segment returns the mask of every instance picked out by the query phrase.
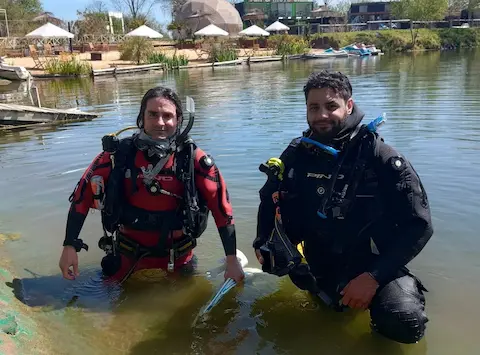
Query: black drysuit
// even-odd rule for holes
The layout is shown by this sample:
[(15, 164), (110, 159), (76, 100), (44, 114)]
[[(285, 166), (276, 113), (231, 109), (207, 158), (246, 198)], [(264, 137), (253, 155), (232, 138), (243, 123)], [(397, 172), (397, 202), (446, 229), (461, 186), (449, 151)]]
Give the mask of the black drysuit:
[[(378, 332), (401, 343), (413, 343), (423, 337), (426, 323), (424, 289), (420, 281), (407, 270), (406, 266), (424, 247), (433, 234), (428, 199), (419, 177), (408, 160), (376, 135), (371, 134), (362, 139), (352, 139), (352, 132), (357, 133), (364, 115), (355, 105), (353, 112), (346, 120), (344, 126), (331, 145), (342, 152), (337, 158), (329, 158), (317, 147), (305, 144), (297, 137), (280, 156), (285, 166), (284, 179), (280, 186), (282, 219), (287, 234), (294, 244), (304, 242), (304, 254), (319, 287), (338, 304), (339, 293), (348, 282), (362, 273), (369, 272), (380, 285), (370, 305), (372, 327)], [(261, 202), (258, 213), (257, 236), (252, 246), (258, 250), (265, 242), (273, 229), (274, 213), (272, 193), (280, 188), (277, 182), (270, 178), (260, 191)], [(295, 283), (294, 275), (290, 276)]]

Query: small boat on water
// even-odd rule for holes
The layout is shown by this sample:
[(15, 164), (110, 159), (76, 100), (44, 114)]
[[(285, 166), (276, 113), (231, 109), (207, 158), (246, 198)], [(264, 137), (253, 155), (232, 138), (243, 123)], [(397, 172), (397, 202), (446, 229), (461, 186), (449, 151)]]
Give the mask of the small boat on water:
[(14, 81), (23, 81), (28, 80), (32, 77), (31, 76), (30, 72), (25, 69), (24, 67), (20, 66), (12, 66), (5, 63), (5, 57), (0, 57), (0, 78), (9, 79), (7, 80)]
[(308, 59), (320, 59), (337, 58), (341, 58), (348, 57), (348, 52), (347, 52), (343, 50), (334, 50), (333, 48), (329, 48), (322, 53), (311, 53), (305, 54), (303, 55), (303, 59), (307, 60)]
[(287, 56), (287, 59), (290, 60), (296, 60), (303, 59), (304, 54), (298, 54), (294, 55), (291, 55)]
[(375, 45), (369, 45), (365, 47), (367, 48), (365, 49), (368, 49), (370, 51), (371, 55), (375, 56), (376, 55), (382, 55), (384, 54), (381, 50), (377, 49)]
[(384, 53), (383, 52), (375, 47), (375, 45), (366, 45), (362, 43), (360, 44), (353, 44), (346, 46), (340, 49), (346, 51), (349, 55), (360, 56), (380, 55)]
[(355, 44), (351, 44), (340, 49), (346, 51), (349, 55), (364, 56), (370, 56), (371, 54), (370, 50), (369, 50), (366, 48), (361, 48), (359, 47)]

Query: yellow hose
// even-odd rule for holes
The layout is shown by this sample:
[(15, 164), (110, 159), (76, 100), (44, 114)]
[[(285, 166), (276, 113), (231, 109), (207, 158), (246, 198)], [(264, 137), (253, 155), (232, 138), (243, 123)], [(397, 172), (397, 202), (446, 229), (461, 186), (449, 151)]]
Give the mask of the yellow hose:
[(124, 132), (128, 130), (134, 129), (138, 129), (138, 127), (136, 126), (129, 126), (127, 127), (122, 129), (114, 133), (109, 134), (109, 136), (117, 136)]

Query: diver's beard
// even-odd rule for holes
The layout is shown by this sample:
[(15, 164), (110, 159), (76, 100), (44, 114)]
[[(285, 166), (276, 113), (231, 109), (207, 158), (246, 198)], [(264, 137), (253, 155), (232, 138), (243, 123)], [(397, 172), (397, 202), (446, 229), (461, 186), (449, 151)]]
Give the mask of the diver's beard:
[(333, 126), (330, 130), (326, 131), (320, 131), (316, 130), (314, 126), (309, 124), (309, 129), (310, 127), (311, 134), (310, 138), (322, 143), (330, 143), (338, 134), (341, 130), (341, 126)]
[(342, 130), (345, 124), (348, 114), (345, 114), (344, 119), (339, 122), (338, 121), (334, 122), (334, 123), (328, 131), (323, 130), (319, 132), (314, 126), (310, 124), (307, 116), (307, 122), (309, 126), (310, 132), (310, 138), (311, 138), (321, 143), (326, 144), (330, 144), (339, 134)]

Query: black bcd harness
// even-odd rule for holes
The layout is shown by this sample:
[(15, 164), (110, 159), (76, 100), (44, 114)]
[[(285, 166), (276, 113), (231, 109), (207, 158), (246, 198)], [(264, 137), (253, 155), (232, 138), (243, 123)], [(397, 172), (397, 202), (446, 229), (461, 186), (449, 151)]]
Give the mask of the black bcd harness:
[[(206, 204), (198, 193), (195, 184), (195, 174), (194, 167), (196, 146), (193, 140), (188, 137), (170, 154), (175, 154), (175, 167), (169, 171), (162, 170), (161, 174), (168, 174), (173, 175), (184, 184), (184, 192), (181, 202), (176, 210), (155, 212), (142, 209), (128, 203), (124, 186), (126, 177), (131, 179), (132, 195), (137, 191), (137, 178), (140, 171), (135, 165), (135, 158), (138, 150), (135, 144), (135, 135), (119, 140), (111, 136), (105, 136), (102, 140), (104, 151), (109, 152), (112, 158), (112, 169), (106, 186), (104, 206), (101, 212), (104, 231), (104, 237), (99, 240), (99, 247), (105, 250), (107, 254), (116, 253), (116, 249), (137, 259), (146, 255), (158, 257), (171, 256), (175, 259), (187, 253), (196, 246), (196, 240), (205, 230), (207, 226), (209, 211)], [(145, 247), (136, 242), (119, 232), (119, 227), (122, 225), (139, 230), (159, 231), (160, 235), (158, 246), (153, 247)], [(165, 245), (171, 235), (171, 231), (183, 229), (184, 237), (175, 242), (171, 239), (172, 244), (169, 248)]]
[[(376, 149), (376, 143), (379, 138), (378, 134), (367, 129), (366, 125), (362, 125), (351, 139), (346, 142), (342, 150), (343, 154), (337, 158), (338, 162), (334, 166), (329, 186), (326, 190), (324, 201), (318, 212), (318, 218), (327, 218), (344, 219), (352, 207), (355, 200), (357, 187), (362, 178), (368, 161)], [(302, 262), (294, 245), (301, 241), (291, 237), (283, 238), (278, 237), (286, 236), (285, 232), (275, 231), (277, 224), (268, 241), (260, 250), (265, 260), (270, 258), (270, 270), (263, 270), (280, 276), (288, 273), (293, 282), (300, 288), (318, 293), (314, 277), (310, 272), (307, 264)], [(341, 191), (335, 191), (335, 184), (346, 157), (353, 151), (355, 154), (355, 148), (357, 148), (352, 167), (346, 183)], [(285, 168), (290, 169), (296, 160), (296, 153), (302, 143), (300, 139), (294, 139), (281, 158)], [(289, 178), (289, 170), (285, 170), (283, 179), (276, 179), (278, 184), (276, 208), (280, 211), (280, 202), (289, 192), (284, 181)], [(278, 177), (278, 171), (274, 175)]]

